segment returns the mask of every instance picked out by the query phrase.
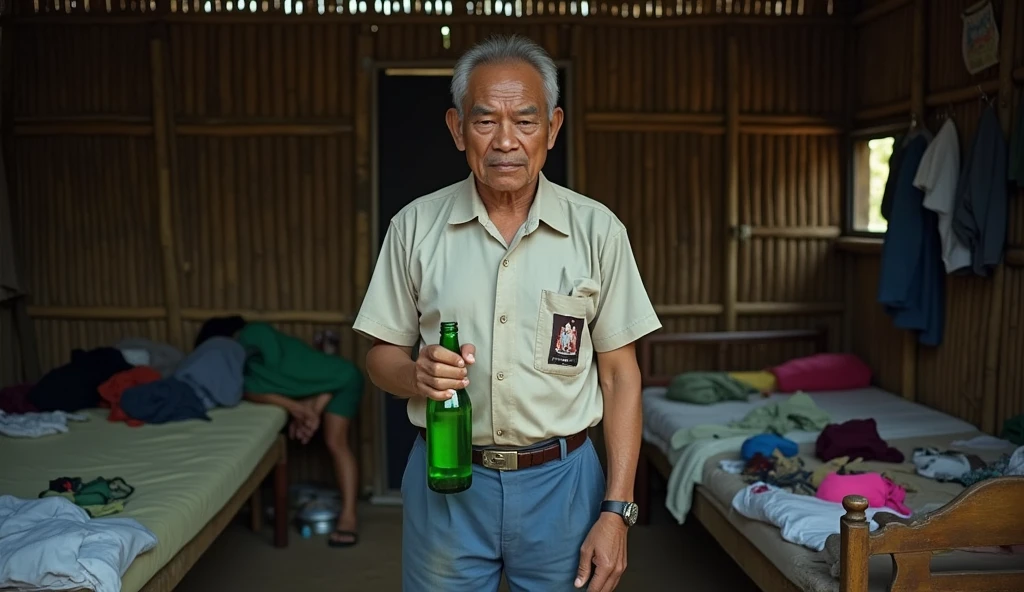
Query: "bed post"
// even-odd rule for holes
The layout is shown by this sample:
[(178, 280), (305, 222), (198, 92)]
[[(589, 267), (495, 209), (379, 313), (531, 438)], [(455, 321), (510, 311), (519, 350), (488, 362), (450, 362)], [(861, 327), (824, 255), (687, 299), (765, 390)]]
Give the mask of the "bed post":
[(280, 548), (288, 547), (288, 495), (289, 483), (287, 457), (287, 441), (279, 435), (277, 444), (280, 449), (278, 460), (275, 466), (274, 473), (274, 546)]
[(642, 525), (648, 525), (650, 522), (650, 461), (641, 444), (641, 446), (634, 483), (634, 501), (638, 506), (638, 515), (637, 524)]
[(865, 512), (868, 507), (868, 502), (865, 497), (857, 495), (850, 495), (843, 498), (843, 506), (846, 513), (841, 519), (840, 586), (840, 592), (868, 592), (868, 585), (870, 548), (869, 537), (870, 533), (869, 524)]

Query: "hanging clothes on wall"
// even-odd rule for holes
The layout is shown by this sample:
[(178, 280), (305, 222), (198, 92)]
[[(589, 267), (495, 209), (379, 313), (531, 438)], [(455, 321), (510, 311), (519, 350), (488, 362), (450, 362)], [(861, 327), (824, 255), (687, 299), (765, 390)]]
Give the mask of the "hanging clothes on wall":
[(914, 186), (925, 192), (923, 207), (936, 213), (938, 220), (938, 229), (942, 247), (942, 257), (947, 274), (969, 271), (972, 263), (971, 252), (960, 240), (952, 228), (960, 170), (960, 152), (959, 139), (955, 124), (951, 119), (947, 119), (925, 151), (914, 178)]
[(890, 159), (889, 181), (892, 185), (890, 196), (888, 226), (883, 244), (878, 299), (892, 319), (897, 328), (918, 331), (918, 342), (935, 347), (941, 343), (944, 331), (945, 287), (941, 241), (938, 230), (938, 216), (935, 212), (924, 207), (924, 192), (913, 184), (918, 168), (931, 140), (931, 134), (925, 130), (911, 132), (900, 145), (899, 159)]
[(958, 187), (952, 227), (958, 238), (972, 253), (972, 268), (974, 273), (983, 277), (990, 276), (1002, 259), (1007, 230), (1007, 204), (1009, 189), (1007, 181), (1007, 144), (994, 108), (990, 103), (983, 110), (969, 156), (965, 161)]

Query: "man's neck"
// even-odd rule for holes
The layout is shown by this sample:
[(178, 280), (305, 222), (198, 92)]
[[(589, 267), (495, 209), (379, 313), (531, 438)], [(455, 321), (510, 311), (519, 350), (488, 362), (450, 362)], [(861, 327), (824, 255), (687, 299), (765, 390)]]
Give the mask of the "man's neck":
[(500, 218), (507, 220), (512, 219), (525, 220), (535, 198), (538, 186), (539, 179), (535, 179), (532, 183), (527, 185), (517, 192), (498, 192), (477, 182), (477, 191), (491, 219)]

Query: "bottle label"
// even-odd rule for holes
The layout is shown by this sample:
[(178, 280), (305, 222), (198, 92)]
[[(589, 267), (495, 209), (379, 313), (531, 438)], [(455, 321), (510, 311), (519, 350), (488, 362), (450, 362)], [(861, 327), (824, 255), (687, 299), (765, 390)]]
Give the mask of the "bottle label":
[(577, 366), (579, 362), (579, 347), (583, 339), (584, 319), (558, 314), (553, 314), (552, 333), (547, 363), (564, 366)]

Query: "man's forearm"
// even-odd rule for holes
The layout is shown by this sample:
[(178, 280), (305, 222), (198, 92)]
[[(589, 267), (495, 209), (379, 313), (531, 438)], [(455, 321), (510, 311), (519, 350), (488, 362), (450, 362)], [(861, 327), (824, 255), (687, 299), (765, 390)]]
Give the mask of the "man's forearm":
[(402, 398), (409, 398), (417, 395), (415, 372), (416, 362), (411, 358), (410, 349), (386, 343), (378, 343), (371, 348), (366, 357), (366, 364), (367, 372), (372, 382), (382, 390)]
[(603, 386), (604, 408), (604, 435), (607, 454), (607, 482), (605, 499), (621, 501), (632, 501), (634, 483), (642, 435), (641, 379), (638, 370), (618, 372)]
[(271, 404), (276, 405), (289, 411), (294, 404), (295, 406), (295, 401), (279, 394), (273, 393), (264, 393), (260, 394), (250, 393), (246, 393), (244, 397), (247, 400), (261, 404)]

